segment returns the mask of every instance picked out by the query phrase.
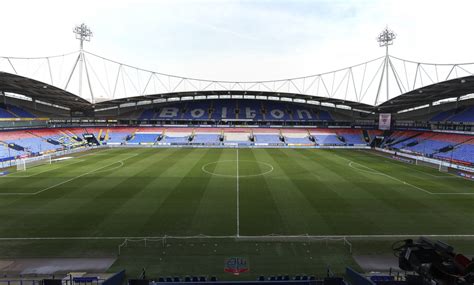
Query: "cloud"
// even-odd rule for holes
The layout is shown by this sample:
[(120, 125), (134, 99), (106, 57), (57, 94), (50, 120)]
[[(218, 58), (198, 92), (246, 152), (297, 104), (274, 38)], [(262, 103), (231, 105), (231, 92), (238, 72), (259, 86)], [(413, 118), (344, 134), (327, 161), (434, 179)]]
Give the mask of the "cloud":
[(289, 1), (91, 1), (33, 1), (8, 1), (2, 4), (2, 44), (0, 48), (0, 55), (36, 56), (66, 53), (79, 48), (71, 29), (83, 21), (90, 25), (94, 33), (92, 41), (86, 44), (86, 49), (110, 58), (156, 71), (192, 77), (220, 80), (259, 80), (291, 77), (325, 72), (372, 59), (385, 54), (375, 41), (377, 34), (387, 25), (397, 33), (398, 37), (390, 52), (402, 58), (431, 62), (473, 62), (474, 38), (469, 36), (474, 6), (472, 1)]

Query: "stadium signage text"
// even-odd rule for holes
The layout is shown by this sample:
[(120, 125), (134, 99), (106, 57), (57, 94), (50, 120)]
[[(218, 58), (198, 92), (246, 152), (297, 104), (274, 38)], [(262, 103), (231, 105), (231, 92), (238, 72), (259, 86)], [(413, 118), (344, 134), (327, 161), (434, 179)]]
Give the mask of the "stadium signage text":
[(224, 265), (224, 271), (236, 275), (240, 275), (241, 273), (248, 272), (249, 270), (249, 266), (248, 262), (246, 258), (238, 257), (230, 257), (225, 260)]
[[(185, 111), (184, 118), (201, 119), (207, 119), (209, 112), (206, 108), (196, 107), (198, 108), (191, 108)], [(163, 107), (157, 115), (158, 118), (167, 119), (176, 119), (180, 117), (180, 108), (176, 107)], [(241, 107), (239, 114), (239, 119), (259, 119), (259, 115), (261, 118), (261, 113), (259, 109), (254, 107)], [(266, 119), (275, 120), (282, 120), (286, 115), (284, 108), (269, 108), (265, 115)], [(215, 113), (220, 114), (221, 119), (236, 119), (236, 116), (234, 108), (222, 107), (214, 110)], [(312, 114), (310, 110), (304, 109), (297, 109), (293, 114), (294, 119), (307, 120), (316, 119), (315, 114)]]
[(467, 179), (474, 180), (474, 174), (471, 174), (463, 172), (458, 172), (457, 174), (462, 177)]

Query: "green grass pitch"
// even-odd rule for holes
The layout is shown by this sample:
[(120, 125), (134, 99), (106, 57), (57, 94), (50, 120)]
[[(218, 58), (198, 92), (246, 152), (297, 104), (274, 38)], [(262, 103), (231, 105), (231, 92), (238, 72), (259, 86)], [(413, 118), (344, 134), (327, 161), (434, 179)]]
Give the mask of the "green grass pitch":
[[(133, 275), (145, 266), (150, 275), (156, 276), (193, 274), (216, 275), (221, 278), (252, 278), (261, 274), (321, 274), (328, 266), (341, 273), (345, 265), (356, 267), (353, 254), (389, 252), (390, 243), (405, 236), (439, 235), (441, 239), (453, 242), (465, 250), (474, 250), (470, 242), (474, 236), (474, 183), (434, 169), (395, 161), (369, 151), (305, 149), (195, 149), (117, 148), (92, 151), (75, 155), (74, 158), (13, 173), (0, 178), (0, 257), (73, 256), (115, 256), (124, 238), (174, 236), (165, 242), (128, 242), (111, 270), (126, 267)], [(242, 256), (249, 260), (250, 272), (239, 277), (232, 277), (223, 272), (225, 257)], [(325, 242), (293, 237), (299, 235), (322, 236), (346, 236), (353, 247), (352, 255), (342, 241)], [(273, 240), (269, 235), (283, 235)], [(207, 237), (183, 239), (199, 235)]]

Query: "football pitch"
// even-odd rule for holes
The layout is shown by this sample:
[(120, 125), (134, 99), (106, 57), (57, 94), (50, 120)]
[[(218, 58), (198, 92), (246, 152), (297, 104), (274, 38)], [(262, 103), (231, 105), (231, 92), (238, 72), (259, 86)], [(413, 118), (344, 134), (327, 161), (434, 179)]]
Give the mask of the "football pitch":
[(111, 270), (126, 268), (134, 273), (145, 267), (151, 276), (198, 274), (224, 276), (224, 260), (230, 257), (245, 257), (251, 271), (241, 278), (272, 274), (320, 274), (329, 266), (340, 273), (346, 265), (358, 268), (352, 256), (356, 254), (389, 253), (392, 241), (427, 235), (459, 245), (462, 249), (474, 252), (471, 242), (474, 238), (474, 182), (427, 167), (412, 165), (386, 158), (375, 152), (355, 150), (291, 149), (109, 148), (80, 153), (66, 159), (0, 177), (0, 258), (39, 257), (118, 256)]

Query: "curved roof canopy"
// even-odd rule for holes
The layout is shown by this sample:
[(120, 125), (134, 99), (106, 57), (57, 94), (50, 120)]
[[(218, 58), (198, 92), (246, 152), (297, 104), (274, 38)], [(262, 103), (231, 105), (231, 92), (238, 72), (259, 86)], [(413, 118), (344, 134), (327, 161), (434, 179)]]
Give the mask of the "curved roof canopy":
[(284, 97), (299, 103), (328, 103), (336, 105), (345, 105), (355, 109), (370, 111), (393, 112), (442, 99), (474, 93), (470, 85), (474, 70), (474, 63), (456, 64), (437, 64), (414, 62), (391, 56), (377, 58), (360, 64), (329, 72), (306, 76), (285, 79), (258, 81), (223, 81), (189, 78), (146, 70), (115, 61), (82, 50), (58, 56), (30, 58), (0, 57), (0, 91), (17, 93), (74, 109), (89, 108), (107, 108), (125, 103), (155, 100), (160, 102), (175, 98), (197, 99), (202, 97), (210, 99), (236, 97), (261, 96), (273, 100)]
[(51, 85), (28, 78), (3, 72), (0, 72), (0, 91), (16, 93), (38, 100), (61, 106), (67, 107), (73, 110), (83, 110), (116, 107), (123, 104), (132, 103), (140, 104), (140, 102), (159, 100), (155, 102), (177, 101), (184, 98), (189, 99), (226, 99), (233, 98), (264, 99), (273, 100), (283, 97), (298, 103), (310, 102), (327, 103), (337, 105), (345, 105), (357, 110), (380, 112), (395, 112), (449, 98), (458, 97), (474, 93), (474, 76), (469, 76), (445, 81), (427, 86), (405, 93), (390, 100), (378, 106), (373, 106), (366, 104), (323, 97), (319, 97), (293, 93), (258, 92), (236, 91), (226, 91), (178, 92), (162, 94), (157, 94), (115, 99), (101, 102), (94, 104), (69, 92)]
[(32, 79), (13, 74), (2, 72), (0, 72), (0, 91), (13, 93), (23, 95), (31, 98), (35, 100), (38, 100), (76, 110), (89, 109), (91, 108), (91, 103), (84, 99), (60, 88), (48, 84)]
[(474, 93), (474, 75), (465, 77), (449, 80), (426, 86), (403, 94), (392, 99), (376, 107), (377, 112), (394, 112), (428, 104), (448, 98), (457, 98)]

